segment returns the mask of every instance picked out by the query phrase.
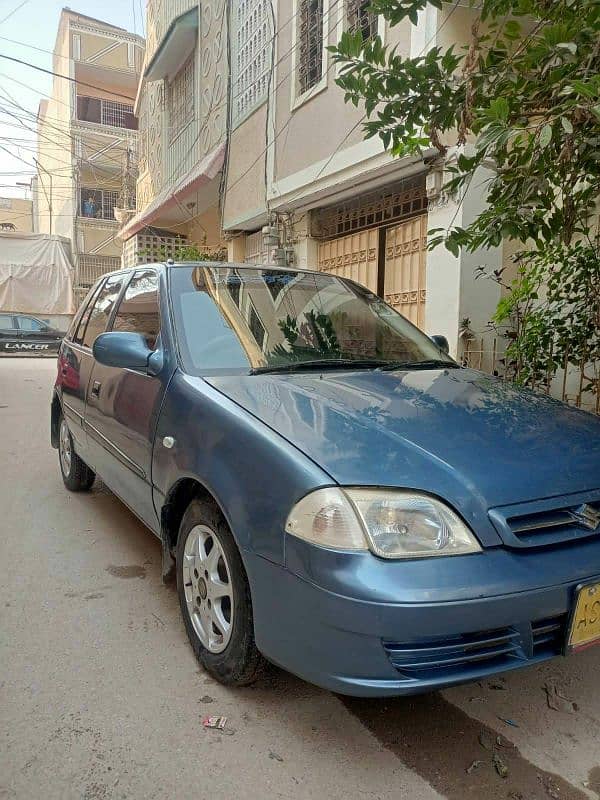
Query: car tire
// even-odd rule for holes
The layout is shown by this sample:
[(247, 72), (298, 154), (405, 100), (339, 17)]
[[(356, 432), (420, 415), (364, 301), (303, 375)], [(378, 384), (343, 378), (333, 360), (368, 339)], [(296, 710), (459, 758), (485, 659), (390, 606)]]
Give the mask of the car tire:
[(176, 552), (177, 586), (182, 615), (191, 645), (200, 663), (208, 673), (222, 684), (233, 686), (248, 685), (260, 677), (267, 663), (255, 645), (252, 603), (249, 583), (238, 549), (231, 532), (218, 507), (210, 501), (197, 499), (191, 502), (184, 515), (180, 527)]
[(94, 482), (95, 478), (95, 473), (87, 465), (76, 453), (73, 444), (73, 440), (64, 417), (61, 413), (58, 424), (59, 430), (59, 462), (64, 484), (68, 490), (75, 492), (86, 491), (90, 489)]

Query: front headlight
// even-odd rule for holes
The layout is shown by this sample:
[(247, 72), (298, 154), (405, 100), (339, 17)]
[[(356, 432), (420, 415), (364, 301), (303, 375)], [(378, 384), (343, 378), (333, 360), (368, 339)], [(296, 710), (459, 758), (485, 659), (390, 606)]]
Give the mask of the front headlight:
[(380, 557), (392, 559), (455, 555), (479, 552), (481, 548), (475, 537), (458, 516), (445, 504), (424, 494), (404, 490), (342, 489), (332, 487), (313, 492), (301, 500), (290, 513), (286, 525), (287, 532), (313, 543), (327, 547), (345, 550), (370, 550)]

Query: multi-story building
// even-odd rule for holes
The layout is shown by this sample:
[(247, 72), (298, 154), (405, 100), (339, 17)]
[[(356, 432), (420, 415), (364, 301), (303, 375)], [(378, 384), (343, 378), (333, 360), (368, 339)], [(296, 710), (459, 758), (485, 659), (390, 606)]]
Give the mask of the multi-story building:
[(225, 0), (176, 0), (167, 3), (160, 0), (147, 0), (147, 41), (145, 61), (137, 96), (135, 110), (140, 120), (139, 143), (139, 177), (137, 183), (137, 213), (127, 220), (120, 233), (124, 243), (124, 264), (128, 265), (171, 254), (180, 244), (189, 243), (214, 252), (221, 247), (219, 193), (226, 148), (226, 126), (228, 107), (228, 50), (227, 31), (230, 3)]
[(335, 83), (337, 69), (326, 47), (337, 42), (343, 30), (353, 28), (368, 38), (379, 32), (384, 42), (413, 57), (436, 45), (443, 48), (466, 39), (472, 11), (449, 4), (440, 11), (428, 5), (415, 28), (407, 21), (390, 28), (360, 0), (245, 0), (234, 5), (231, 26), (232, 101), (229, 155), (222, 227), (228, 236), (230, 255), (237, 260), (294, 263), (354, 278), (371, 288), (426, 332), (447, 335), (453, 355), (461, 352), (461, 321), (468, 317), (474, 329), (483, 330), (497, 304), (500, 289), (490, 281), (473, 281), (473, 269), (481, 262), (496, 267), (503, 259), (502, 249), (454, 257), (441, 248), (427, 252), (427, 230), (449, 224), (466, 225), (482, 207), (481, 188), (472, 188), (462, 203), (441, 195), (443, 165), (435, 160), (436, 151), (425, 152), (422, 158), (397, 158), (384, 151), (378, 138), (364, 140), (364, 110), (345, 103), (343, 91)]
[(50, 98), (41, 102), (38, 115), (38, 156), (36, 229), (41, 232), (59, 234), (71, 240), (76, 272), (76, 290), (80, 297), (99, 275), (119, 267), (121, 263), (122, 243), (116, 236), (119, 225), (115, 216), (115, 209), (135, 208), (135, 167), (137, 160), (137, 121), (133, 109), (144, 53), (144, 39), (126, 30), (64, 8), (60, 17), (53, 58), (54, 81)]

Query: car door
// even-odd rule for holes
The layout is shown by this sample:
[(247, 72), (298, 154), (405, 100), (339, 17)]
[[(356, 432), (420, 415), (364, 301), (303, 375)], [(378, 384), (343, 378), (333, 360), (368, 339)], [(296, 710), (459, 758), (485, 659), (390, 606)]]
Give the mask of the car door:
[(97, 335), (105, 330), (116, 302), (125, 282), (131, 273), (114, 274), (100, 282), (81, 316), (72, 336), (66, 338), (59, 357), (59, 382), (61, 386), (63, 412), (68, 423), (70, 431), (75, 440), (77, 450), (90, 467), (95, 467), (87, 448), (87, 436), (83, 426), (85, 398), (93, 363), (91, 347)]
[[(88, 387), (85, 415), (85, 425), (97, 470), (104, 481), (153, 531), (158, 532), (158, 522), (152, 500), (151, 468), (154, 433), (163, 397), (170, 374), (166, 367), (156, 376), (140, 371), (106, 366), (95, 362)], [(154, 268), (141, 268), (135, 271), (118, 304), (111, 326), (112, 331), (127, 331), (143, 334), (151, 350), (161, 348), (159, 276)]]
[(52, 334), (47, 324), (33, 317), (22, 315), (18, 315), (16, 320), (21, 335), (20, 337), (23, 345), (22, 350), (43, 354), (57, 350), (60, 339), (57, 334)]

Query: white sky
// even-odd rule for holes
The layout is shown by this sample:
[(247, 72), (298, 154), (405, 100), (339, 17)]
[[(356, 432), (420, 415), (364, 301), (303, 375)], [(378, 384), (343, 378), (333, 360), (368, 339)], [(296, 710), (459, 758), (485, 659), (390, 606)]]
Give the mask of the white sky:
[[(35, 132), (24, 129), (23, 124), (35, 130), (35, 117), (40, 99), (49, 95), (52, 80), (51, 76), (0, 57), (0, 196), (25, 196), (25, 190), (14, 185), (19, 181), (28, 182), (35, 169), (31, 165), (35, 150)], [(52, 69), (52, 52), (58, 26), (59, 14), (65, 3), (57, 0), (0, 0), (0, 54), (11, 56), (48, 69)], [(95, 17), (142, 35), (146, 0), (95, 0), (73, 0), (70, 9)], [(31, 112), (34, 117), (20, 111), (10, 104), (11, 99)], [(8, 112), (18, 115), (19, 119), (15, 120)], [(23, 158), (28, 164), (18, 159)]]

